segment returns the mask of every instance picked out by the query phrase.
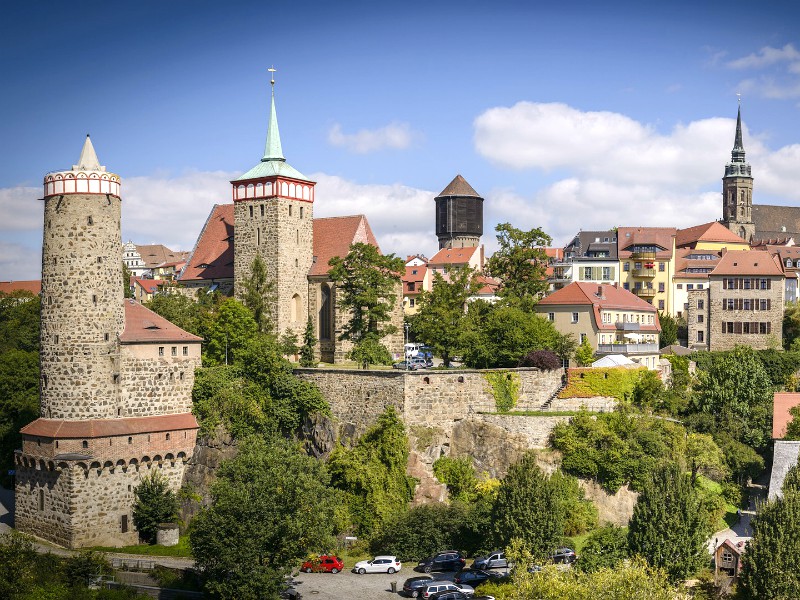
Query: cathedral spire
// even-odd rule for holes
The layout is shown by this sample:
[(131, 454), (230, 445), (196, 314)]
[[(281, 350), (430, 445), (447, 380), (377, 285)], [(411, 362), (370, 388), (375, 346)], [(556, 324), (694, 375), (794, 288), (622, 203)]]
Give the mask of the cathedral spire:
[(271, 68), (267, 70), (271, 73), (271, 108), (264, 156), (261, 162), (270, 161), (285, 161), (285, 157), (283, 156), (278, 125), (275, 102), (274, 87), (275, 83), (274, 76), (275, 69)]
[(737, 120), (735, 140), (731, 155), (731, 162), (740, 163), (745, 163), (745, 153), (743, 145), (742, 136), (741, 113), (741, 106), (738, 107)]

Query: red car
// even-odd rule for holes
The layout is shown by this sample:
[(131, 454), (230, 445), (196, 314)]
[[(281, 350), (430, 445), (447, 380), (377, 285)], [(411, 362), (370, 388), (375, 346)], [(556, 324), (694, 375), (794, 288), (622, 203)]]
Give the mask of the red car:
[(316, 572), (322, 572), (339, 573), (343, 568), (343, 562), (339, 557), (335, 556), (322, 555), (317, 558), (309, 560), (303, 563), (301, 570), (307, 573)]

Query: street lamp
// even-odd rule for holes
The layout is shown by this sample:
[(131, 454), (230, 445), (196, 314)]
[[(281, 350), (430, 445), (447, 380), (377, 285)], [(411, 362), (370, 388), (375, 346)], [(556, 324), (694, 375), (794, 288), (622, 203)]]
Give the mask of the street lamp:
[(406, 321), (404, 324), (405, 336), (405, 340), (403, 352), (405, 364), (405, 370), (409, 370), (410, 365), (409, 364), (407, 348), (408, 346), (408, 341), (410, 324)]

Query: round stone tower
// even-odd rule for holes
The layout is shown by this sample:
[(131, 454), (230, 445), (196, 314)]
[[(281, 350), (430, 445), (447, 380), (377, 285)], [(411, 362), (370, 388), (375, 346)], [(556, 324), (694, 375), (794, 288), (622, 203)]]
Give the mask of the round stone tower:
[(117, 341), (124, 328), (122, 265), (120, 178), (100, 165), (88, 134), (78, 162), (71, 170), (49, 173), (44, 179), (44, 225), (42, 255), (41, 364), (41, 414), (43, 418), (75, 420), (91, 418), (111, 418), (118, 415), (119, 387)]
[(483, 199), (466, 181), (459, 173), (451, 182), (435, 199), (436, 207), (436, 232), (439, 242), (439, 249), (451, 248), (478, 247), (483, 229)]

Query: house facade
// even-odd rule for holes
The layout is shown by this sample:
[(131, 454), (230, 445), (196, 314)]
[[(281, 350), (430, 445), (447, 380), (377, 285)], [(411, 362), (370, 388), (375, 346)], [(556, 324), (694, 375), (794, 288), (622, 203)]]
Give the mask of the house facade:
[(631, 292), (660, 310), (672, 314), (673, 310), (672, 281), (674, 276), (675, 239), (677, 230), (673, 228), (649, 227), (620, 227), (617, 234), (620, 275), (620, 284), (622, 288)]

